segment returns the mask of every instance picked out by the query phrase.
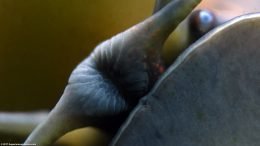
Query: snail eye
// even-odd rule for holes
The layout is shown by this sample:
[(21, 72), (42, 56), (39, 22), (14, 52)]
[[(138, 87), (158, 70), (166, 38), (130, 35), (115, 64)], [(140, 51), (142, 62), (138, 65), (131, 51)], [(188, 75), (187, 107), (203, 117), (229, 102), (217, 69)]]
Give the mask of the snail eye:
[(202, 36), (203, 35), (212, 29), (217, 25), (217, 23), (215, 15), (211, 11), (207, 10), (197, 10), (193, 12), (192, 13), (189, 18), (188, 23), (191, 34), (192, 33), (198, 37)]

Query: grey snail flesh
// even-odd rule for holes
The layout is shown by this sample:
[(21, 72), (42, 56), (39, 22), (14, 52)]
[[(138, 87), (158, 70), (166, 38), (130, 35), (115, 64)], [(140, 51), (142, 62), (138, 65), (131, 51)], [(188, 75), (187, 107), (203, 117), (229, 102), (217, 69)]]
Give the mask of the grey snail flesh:
[(58, 103), (50, 113), (46, 121), (40, 124), (30, 135), (25, 142), (26, 144), (49, 145), (55, 141), (64, 134), (72, 130), (83, 127), (90, 126), (105, 128), (109, 128), (121, 122), (122, 118), (128, 112), (135, 106), (141, 97), (148, 93), (157, 79), (164, 70), (163, 62), (160, 55), (160, 51), (165, 41), (169, 35), (176, 27), (201, 0), (174, 0), (152, 16), (142, 22), (98, 45), (92, 53), (84, 60), (80, 63), (72, 73), (62, 96)]
[(246, 146), (244, 145), (256, 146), (260, 145), (260, 141), (259, 137), (260, 133), (260, 85), (260, 14), (259, 13), (239, 17), (223, 25), (218, 27), (184, 51), (174, 63), (160, 79), (152, 90), (136, 107), (118, 133), (112, 144), (114, 146), (148, 146), (152, 145), (171, 146), (175, 145), (182, 146), (207, 146), (211, 145), (218, 146)]

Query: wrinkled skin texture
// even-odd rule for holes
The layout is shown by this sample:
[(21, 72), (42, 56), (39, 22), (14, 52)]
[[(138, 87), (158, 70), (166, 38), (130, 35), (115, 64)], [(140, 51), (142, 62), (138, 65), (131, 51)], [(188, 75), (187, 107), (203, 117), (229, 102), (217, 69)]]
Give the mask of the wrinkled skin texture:
[(60, 100), (49, 115), (48, 119), (38, 126), (28, 138), (25, 143), (27, 144), (34, 143), (38, 145), (48, 145), (52, 143), (58, 138), (67, 132), (77, 128), (89, 126), (94, 126), (104, 128), (114, 127), (110, 125), (121, 123), (127, 113), (137, 104), (138, 100), (146, 94), (152, 87), (154, 83), (163, 72), (164, 67), (160, 52), (166, 39), (177, 26), (199, 2), (199, 0), (175, 0), (172, 1), (152, 16), (142, 22), (98, 45), (92, 53), (75, 68), (71, 75), (67, 86)]

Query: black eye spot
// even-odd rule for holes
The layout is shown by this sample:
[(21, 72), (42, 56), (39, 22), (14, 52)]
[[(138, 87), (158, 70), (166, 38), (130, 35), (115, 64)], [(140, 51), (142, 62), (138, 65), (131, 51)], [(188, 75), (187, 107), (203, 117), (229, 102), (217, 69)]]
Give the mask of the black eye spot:
[(196, 37), (200, 37), (215, 27), (216, 25), (217, 24), (215, 14), (208, 10), (197, 10), (193, 12), (192, 13), (189, 18), (188, 22), (190, 33)]

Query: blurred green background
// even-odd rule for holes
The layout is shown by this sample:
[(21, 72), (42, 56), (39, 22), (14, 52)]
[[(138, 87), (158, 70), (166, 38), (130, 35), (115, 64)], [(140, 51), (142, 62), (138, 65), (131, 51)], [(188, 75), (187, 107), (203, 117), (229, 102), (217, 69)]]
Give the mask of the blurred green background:
[(24, 111), (42, 109), (49, 109), (53, 107), (60, 97), (67, 82), (68, 77), (73, 69), (81, 60), (85, 58), (88, 54), (97, 44), (113, 35), (142, 20), (151, 14), (153, 0), (94, 0), (0, 0), (0, 92), (1, 94), (0, 111)]

